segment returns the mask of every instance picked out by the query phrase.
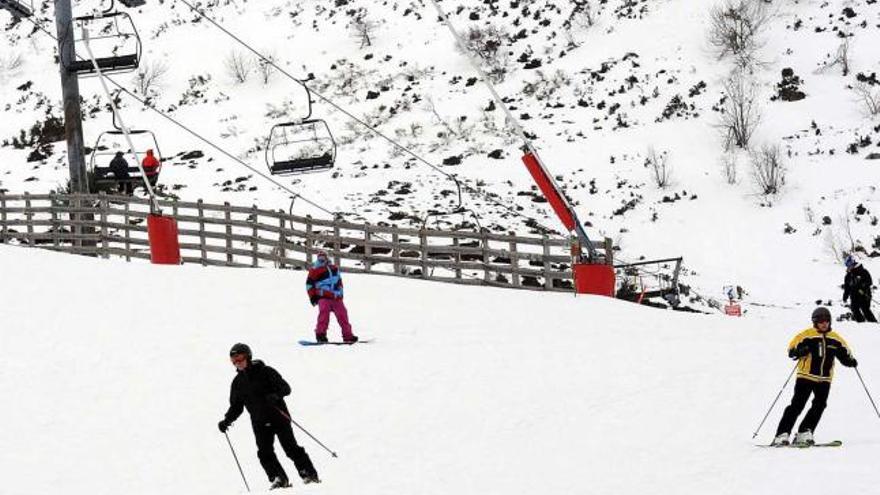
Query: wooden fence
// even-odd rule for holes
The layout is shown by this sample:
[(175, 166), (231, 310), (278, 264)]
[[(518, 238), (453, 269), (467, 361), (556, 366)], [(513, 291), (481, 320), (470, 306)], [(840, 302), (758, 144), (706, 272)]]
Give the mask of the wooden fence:
[[(174, 216), (178, 223), (182, 258), (185, 263), (245, 267), (274, 266), (280, 268), (302, 269), (310, 266), (317, 250), (325, 250), (345, 272), (394, 275), (465, 284), (501, 286), (536, 290), (573, 291), (569, 240), (496, 234), (486, 231), (449, 231), (404, 228), (318, 219), (251, 207), (162, 200), (159, 204), (164, 214)], [(102, 257), (117, 256), (127, 259), (150, 259), (146, 220), (150, 212), (148, 200), (128, 196), (47, 194), (43, 195), (0, 195), (0, 242), (38, 247), (59, 251)], [(602, 253), (607, 253), (605, 262), (611, 264), (611, 241), (594, 245)]]

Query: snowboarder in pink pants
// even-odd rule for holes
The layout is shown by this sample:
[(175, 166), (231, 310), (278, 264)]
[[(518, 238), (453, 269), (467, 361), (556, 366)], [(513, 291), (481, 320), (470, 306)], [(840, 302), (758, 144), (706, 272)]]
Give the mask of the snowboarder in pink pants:
[(334, 313), (342, 331), (343, 341), (347, 343), (354, 343), (358, 341), (358, 337), (353, 334), (348, 318), (347, 311), (343, 301), (343, 284), (338, 267), (330, 263), (326, 251), (318, 251), (316, 260), (308, 273), (306, 284), (306, 288), (311, 304), (320, 307), (315, 332), (317, 341), (321, 343), (327, 343), (327, 330), (329, 325), (330, 313)]

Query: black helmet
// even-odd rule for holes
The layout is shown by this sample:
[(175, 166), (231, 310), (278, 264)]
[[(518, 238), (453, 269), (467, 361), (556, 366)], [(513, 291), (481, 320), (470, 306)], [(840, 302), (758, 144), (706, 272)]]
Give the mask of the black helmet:
[(814, 309), (812, 313), (812, 323), (816, 324), (823, 321), (831, 322), (831, 314), (828, 308), (820, 306)]
[(231, 357), (238, 354), (245, 354), (249, 362), (252, 358), (252, 354), (251, 350), (249, 346), (243, 343), (237, 343), (231, 347), (229, 354)]

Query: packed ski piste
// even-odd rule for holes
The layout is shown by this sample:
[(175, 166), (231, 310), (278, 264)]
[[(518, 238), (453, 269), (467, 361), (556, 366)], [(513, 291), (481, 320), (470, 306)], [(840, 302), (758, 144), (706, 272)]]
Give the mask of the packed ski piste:
[(880, 162), (880, 3), (873, 0), (774, 2), (767, 0), (373, 1), (243, 0), (0, 0), (0, 313), (3, 317), (0, 428), (0, 495), (207, 495), (253, 493), (476, 495), (662, 494), (693, 495), (877, 493), (880, 440), (880, 339), (874, 278), (880, 256), (880, 194), (876, 164)]

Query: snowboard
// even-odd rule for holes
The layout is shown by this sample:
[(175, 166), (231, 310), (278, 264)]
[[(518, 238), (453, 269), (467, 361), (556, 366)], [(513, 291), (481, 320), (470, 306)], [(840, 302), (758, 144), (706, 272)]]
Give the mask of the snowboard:
[(356, 342), (351, 343), (339, 341), (332, 341), (324, 343), (311, 340), (299, 340), (298, 343), (303, 346), (312, 346), (333, 345), (346, 346), (372, 342), (374, 340), (371, 338), (369, 339), (361, 339)]
[(781, 446), (768, 445), (766, 444), (756, 445), (757, 447), (768, 448), (791, 448), (804, 449), (816, 447), (841, 447), (843, 443), (841, 440), (833, 440), (835, 441), (823, 442), (819, 442), (811, 445), (805, 446), (799, 446), (792, 444)]

